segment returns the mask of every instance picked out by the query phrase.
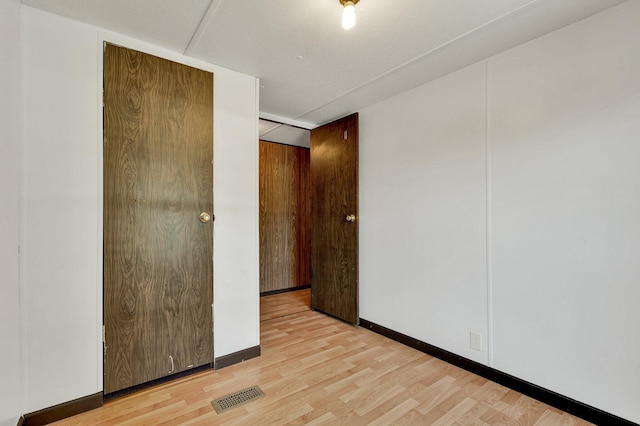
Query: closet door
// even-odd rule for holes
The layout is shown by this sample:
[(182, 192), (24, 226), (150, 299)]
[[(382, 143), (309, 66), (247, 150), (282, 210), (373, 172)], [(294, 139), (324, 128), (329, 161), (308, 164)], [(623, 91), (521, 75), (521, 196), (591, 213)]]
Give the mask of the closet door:
[(213, 295), (212, 230), (213, 204), (212, 180), (213, 138), (213, 77), (211, 73), (117, 46), (106, 44), (104, 55), (104, 316), (105, 336), (104, 359), (104, 392), (108, 393), (213, 362), (212, 299)]

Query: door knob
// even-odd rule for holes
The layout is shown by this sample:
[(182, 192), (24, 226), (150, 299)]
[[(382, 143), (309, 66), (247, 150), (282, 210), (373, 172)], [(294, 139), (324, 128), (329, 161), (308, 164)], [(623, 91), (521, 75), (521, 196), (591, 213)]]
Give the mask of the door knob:
[(346, 221), (349, 222), (355, 222), (356, 220), (356, 216), (353, 214), (349, 214), (351, 215), (346, 216)]
[(209, 222), (212, 218), (210, 214), (206, 212), (202, 212), (199, 216), (199, 220), (203, 223), (205, 223)]

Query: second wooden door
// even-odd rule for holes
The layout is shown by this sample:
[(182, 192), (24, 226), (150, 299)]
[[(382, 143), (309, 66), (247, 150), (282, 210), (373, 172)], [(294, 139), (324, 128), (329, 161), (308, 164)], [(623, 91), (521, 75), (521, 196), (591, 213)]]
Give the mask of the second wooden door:
[(312, 236), (312, 275), (311, 279), (313, 308), (354, 324), (359, 322), (358, 304), (358, 117), (357, 113), (317, 128), (311, 131), (311, 150)]

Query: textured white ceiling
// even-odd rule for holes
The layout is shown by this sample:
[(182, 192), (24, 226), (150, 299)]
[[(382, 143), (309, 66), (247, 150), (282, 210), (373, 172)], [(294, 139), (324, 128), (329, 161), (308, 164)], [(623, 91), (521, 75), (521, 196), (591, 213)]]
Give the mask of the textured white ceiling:
[(26, 4), (127, 35), (222, 66), (261, 78), (260, 108), (261, 116), (306, 122), (312, 127), (366, 107), (374, 103), (569, 24), (624, 1), (614, 0), (361, 0), (356, 8), (358, 22), (355, 28), (347, 32), (340, 27), (341, 7), (338, 0), (22, 0)]
[(192, 37), (211, 1), (209, 0), (71, 0), (31, 0), (21, 2), (26, 4), (64, 16), (123, 34), (173, 50), (182, 52)]

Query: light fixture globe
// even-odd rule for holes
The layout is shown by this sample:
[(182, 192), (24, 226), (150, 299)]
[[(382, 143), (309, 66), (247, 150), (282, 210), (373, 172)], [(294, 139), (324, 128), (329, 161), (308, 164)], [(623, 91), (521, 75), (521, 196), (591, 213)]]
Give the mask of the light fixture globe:
[(346, 30), (350, 29), (354, 27), (356, 22), (355, 7), (359, 0), (339, 0), (341, 5), (343, 6), (342, 23), (342, 27)]

